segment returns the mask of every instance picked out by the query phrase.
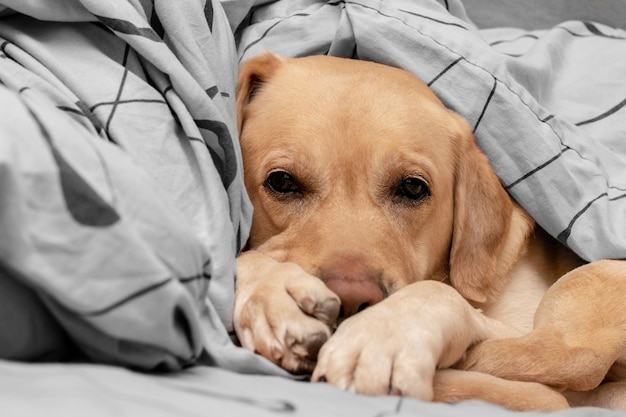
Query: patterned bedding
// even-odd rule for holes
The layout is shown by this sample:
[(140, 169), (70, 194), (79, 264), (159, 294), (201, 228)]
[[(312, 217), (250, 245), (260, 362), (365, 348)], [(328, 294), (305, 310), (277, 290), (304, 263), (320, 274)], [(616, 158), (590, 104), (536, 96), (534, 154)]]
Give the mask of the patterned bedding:
[[(356, 396), (324, 385), (303, 383), (234, 344), (231, 317), (235, 274), (234, 259), (247, 238), (252, 210), (243, 187), (234, 110), (236, 71), (239, 61), (267, 49), (289, 56), (323, 53), (385, 62), (410, 70), (430, 85), (448, 105), (467, 119), (507, 189), (549, 232), (587, 259), (626, 258), (626, 39), (626, 32), (597, 22), (567, 21), (550, 29), (530, 30), (502, 27), (479, 29), (469, 19), (459, 0), (258, 1), (250, 0), (197, 1), (145, 0), (0, 0), (0, 359), (0, 416), (52, 414), (58, 404), (59, 415), (168, 415), (243, 414), (346, 415), (426, 414), (431, 415), (513, 414), (505, 410), (477, 402), (432, 405), (403, 399)], [(611, 415), (608, 411), (578, 408), (563, 415)]]

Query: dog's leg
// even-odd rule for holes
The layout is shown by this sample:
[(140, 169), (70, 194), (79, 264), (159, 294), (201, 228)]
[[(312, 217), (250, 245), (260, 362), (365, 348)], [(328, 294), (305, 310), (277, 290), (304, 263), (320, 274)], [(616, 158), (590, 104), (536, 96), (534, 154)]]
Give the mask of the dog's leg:
[(377, 304), (345, 320), (320, 351), (318, 362), (312, 377), (313, 381), (326, 381), (338, 387), (366, 394), (397, 394), (428, 401), (433, 399), (433, 380), (436, 369), (448, 367), (459, 360), (469, 346), (481, 340), (494, 337), (509, 337), (515, 333), (503, 324), (487, 317), (473, 307), (452, 287), (436, 281), (427, 280), (408, 285)]
[(487, 374), (476, 372), (450, 369), (436, 371), (433, 384), (434, 392), (433, 402), (455, 402), (465, 400), (481, 400), (491, 403), (500, 405), (516, 411), (539, 410), (550, 411), (570, 408), (564, 396), (555, 390), (542, 384), (531, 382), (512, 381), (506, 380)]
[(623, 299), (626, 294), (626, 261), (599, 261), (578, 268), (564, 276), (552, 286), (543, 299), (536, 313), (534, 330), (525, 337), (486, 341), (476, 346), (459, 366), (463, 369), (483, 372), (511, 380), (540, 382), (547, 385), (579, 391), (595, 389), (602, 381), (613, 364), (626, 351), (626, 304)]
[(297, 373), (310, 373), (315, 365), (319, 349), (330, 336), (330, 327), (335, 325), (340, 306), (339, 298), (318, 278), (308, 274), (295, 263), (281, 263), (261, 253), (252, 250), (242, 253), (237, 260), (237, 289), (235, 298), (234, 317), (235, 330), (243, 347), (261, 354), (275, 363), (290, 371)]
[(608, 408), (616, 410), (626, 410), (626, 381), (604, 383), (594, 390), (583, 392), (567, 391), (563, 393), (572, 407), (577, 406), (597, 407)]

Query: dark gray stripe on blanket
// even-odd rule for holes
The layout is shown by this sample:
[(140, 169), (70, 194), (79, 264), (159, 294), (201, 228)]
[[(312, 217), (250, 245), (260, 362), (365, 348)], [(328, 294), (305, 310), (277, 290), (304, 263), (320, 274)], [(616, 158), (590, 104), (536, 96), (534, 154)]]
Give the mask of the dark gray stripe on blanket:
[(527, 173), (518, 179), (509, 184), (504, 187), (507, 191), (536, 173), (552, 163), (561, 157), (565, 151), (572, 149), (570, 148), (565, 148), (560, 151), (560, 153), (554, 156), (548, 160)]
[(165, 31), (161, 21), (157, 13), (156, 14), (156, 10), (153, 5), (153, 8), (150, 20), (150, 24), (155, 32), (161, 39), (164, 38)]
[(515, 42), (521, 39), (528, 38), (535, 39), (535, 40), (539, 39), (539, 37), (533, 34), (524, 34), (511, 39), (503, 40), (499, 40), (489, 44), (490, 46), (494, 46), (505, 43), (510, 43)]
[[(408, 24), (400, 18), (398, 16), (394, 16), (383, 13), (382, 11), (376, 8), (369, 6), (353, 1), (345, 1), (346, 4), (350, 4), (354, 5), (359, 6), (365, 9), (368, 9), (375, 12), (381, 16), (397, 20), (407, 26), (413, 29), (417, 30), (418, 29)], [(442, 24), (450, 26), (455, 26), (463, 29), (468, 30), (466, 27), (456, 22), (449, 22), (436, 19), (426, 15), (419, 14), (405, 10), (401, 9), (396, 9), (403, 13), (418, 17), (432, 21)]]
[[(230, 394), (223, 391), (214, 390), (206, 384), (198, 384), (193, 386), (189, 385), (184, 387), (186, 391), (206, 397), (211, 398), (215, 398), (222, 401), (228, 401), (236, 403), (244, 404), (251, 409), (248, 414), (252, 416), (260, 414), (253, 411), (256, 410), (264, 410), (263, 415), (292, 415), (296, 414), (298, 410), (295, 404), (289, 401), (278, 398), (271, 398), (250, 395), (246, 393), (240, 395)], [(215, 366), (214, 360), (206, 350), (203, 350), (200, 363), (207, 363)]]
[[(175, 279), (172, 278), (168, 278), (164, 280), (140, 289), (122, 298), (108, 306), (102, 308), (91, 312), (81, 313), (82, 316), (91, 317), (105, 314), (144, 295), (159, 289)], [(178, 278), (178, 281), (182, 283), (187, 283), (201, 279), (211, 279), (210, 275), (203, 273), (187, 277)]]
[(262, 41), (269, 33), (271, 31), (277, 26), (285, 21), (294, 17), (305, 17), (311, 15), (307, 13), (295, 13), (297, 14), (290, 15), (283, 18), (276, 22), (266, 29), (260, 37), (247, 45), (242, 52), (240, 56), (245, 56), (248, 50), (255, 45)]
[(600, 31), (598, 27), (594, 24), (590, 22), (583, 22), (586, 28), (593, 34), (597, 36), (613, 39), (624, 40), (626, 40), (626, 38), (616, 36), (608, 35)]
[(242, 241), (242, 232), (241, 227), (240, 225), (237, 229), (236, 240), (236, 246), (238, 252), (240, 249), (241, 251), (243, 242)]
[(219, 91), (218, 87), (217, 86), (213, 86), (205, 90), (208, 96), (212, 99), (216, 96)]
[(128, 21), (119, 19), (112, 18), (96, 15), (94, 15), (98, 20), (114, 31), (119, 33), (140, 36), (151, 40), (157, 42), (162, 42), (162, 40), (152, 28), (140, 28)]
[(475, 133), (479, 126), (484, 116), (494, 94), (496, 89), (498, 80), (494, 77), (494, 83), (490, 93), (484, 105), (480, 115), (476, 122), (475, 127), (474, 125), (473, 132)]
[(205, 18), (207, 22), (210, 31), (213, 32), (214, 12), (212, 1), (213, 0), (206, 0), (204, 11)]
[(208, 281), (212, 278), (210, 274), (203, 272), (203, 273), (188, 277), (179, 278), (180, 283), (187, 283), (200, 280), (205, 279)]
[(429, 87), (448, 71), (452, 68), (458, 63), (462, 60), (464, 59), (464, 57), (460, 57), (451, 63), (428, 83), (427, 84)]
[(87, 118), (92, 124), (98, 133), (99, 133), (103, 130), (103, 126), (97, 118), (93, 113), (87, 106), (87, 105), (80, 100), (74, 103), (78, 108), (69, 107), (65, 106), (57, 106), (57, 108), (63, 111), (81, 116)]
[(623, 195), (620, 195), (616, 197), (610, 198), (609, 201), (615, 201), (620, 200), (624, 198), (626, 198), (626, 194), (621, 194)]
[(99, 120), (88, 107), (85, 103), (80, 100), (75, 103), (75, 104), (83, 113), (85, 115), (95, 128), (98, 133), (102, 132), (104, 128)]
[(113, 106), (110, 112), (105, 125), (105, 131), (110, 141), (114, 143), (118, 143), (111, 136), (109, 133), (110, 125), (119, 104), (124, 87), (128, 74), (129, 70), (125, 67), (127, 63), (128, 58), (130, 51), (130, 46), (126, 43), (122, 64), (124, 66), (124, 70)]
[(395, 408), (395, 413), (398, 414), (402, 411), (403, 406), (405, 397), (399, 397)]
[(91, 187), (73, 168), (56, 148), (48, 131), (36, 114), (29, 110), (31, 115), (38, 125), (41, 134), (48, 145), (59, 170), (59, 180), (65, 202), (69, 213), (76, 222), (82, 225), (94, 227), (108, 227), (118, 222), (120, 218), (114, 207), (109, 204), (101, 197)]
[(107, 106), (125, 104), (143, 103), (150, 104), (154, 104), (167, 105), (167, 101), (156, 99), (129, 99), (127, 100), (123, 100), (103, 102), (98, 103), (93, 106), (89, 110), (94, 111), (98, 108), (103, 106)]
[(617, 112), (625, 106), (626, 106), (626, 99), (624, 99), (624, 100), (612, 108), (605, 112), (593, 118), (583, 121), (576, 123), (576, 126), (580, 126), (596, 122), (606, 118)]
[(211, 147), (207, 145), (209, 152), (225, 188), (228, 189), (236, 177), (237, 171), (237, 162), (232, 138), (227, 126), (223, 122), (212, 120), (195, 120), (196, 125), (202, 129), (208, 130), (216, 135), (218, 142), (224, 153), (224, 158), (217, 154)]
[(598, 196), (592, 200), (581, 210), (573, 217), (566, 229), (561, 232), (557, 237), (558, 240), (565, 245), (567, 244), (567, 241), (571, 235), (572, 229), (575, 223), (594, 203), (600, 199), (608, 196), (607, 193), (603, 193)]
[(63, 106), (57, 106), (57, 108), (63, 111), (87, 117), (79, 110), (74, 108)]
[(81, 313), (81, 315), (87, 317), (91, 317), (105, 314), (125, 304), (146, 294), (154, 291), (164, 286), (173, 280), (171, 277), (166, 279), (141, 289), (121, 299), (106, 307), (93, 311), (89, 312)]
[(555, 29), (559, 29), (568, 32), (571, 36), (580, 37), (588, 37), (597, 36), (611, 39), (620, 40), (626, 40), (626, 37), (622, 37), (610, 35), (605, 34), (600, 31), (595, 25), (588, 22), (583, 22), (586, 28), (591, 34), (585, 34), (577, 33), (566, 27), (562, 26), (556, 26)]
[(585, 34), (581, 34), (574, 32), (568, 28), (561, 26), (556, 26), (555, 29), (558, 29), (563, 30), (568, 33), (572, 36), (577, 37), (587, 37), (592, 36), (594, 35)]
[(398, 9), (398, 11), (418, 17), (435, 22), (441, 24), (445, 25), (458, 27), (464, 29), (464, 30), (468, 30), (468, 28), (461, 24), (456, 22), (450, 22), (434, 18), (430, 16), (424, 15), (409, 11), (401, 9)]

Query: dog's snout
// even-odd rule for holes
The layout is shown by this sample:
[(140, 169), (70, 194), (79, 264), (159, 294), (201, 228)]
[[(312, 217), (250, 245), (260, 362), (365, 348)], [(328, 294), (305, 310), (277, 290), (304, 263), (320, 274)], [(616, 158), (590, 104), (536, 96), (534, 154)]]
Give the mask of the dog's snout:
[(337, 267), (322, 274), (322, 278), (326, 284), (341, 300), (340, 320), (355, 314), (381, 301), (384, 297), (384, 292), (382, 288), (378, 274), (372, 273), (364, 268), (357, 268)]

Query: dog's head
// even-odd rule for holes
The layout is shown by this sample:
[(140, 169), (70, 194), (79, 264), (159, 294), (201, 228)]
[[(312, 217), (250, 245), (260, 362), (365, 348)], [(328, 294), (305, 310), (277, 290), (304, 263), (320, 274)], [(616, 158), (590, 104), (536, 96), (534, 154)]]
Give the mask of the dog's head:
[(448, 280), (465, 298), (481, 303), (496, 296), (524, 244), (533, 223), (505, 192), (483, 153), (479, 150), (467, 122), (445, 107), (429, 88), (408, 72), (382, 64), (322, 56), (288, 59), (265, 53), (243, 63), (240, 74), (237, 101), (246, 186), (254, 207), (254, 219), (247, 247), (262, 251), (281, 261), (293, 261), (320, 278), (341, 297), (348, 315), (413, 282), (426, 279)]

